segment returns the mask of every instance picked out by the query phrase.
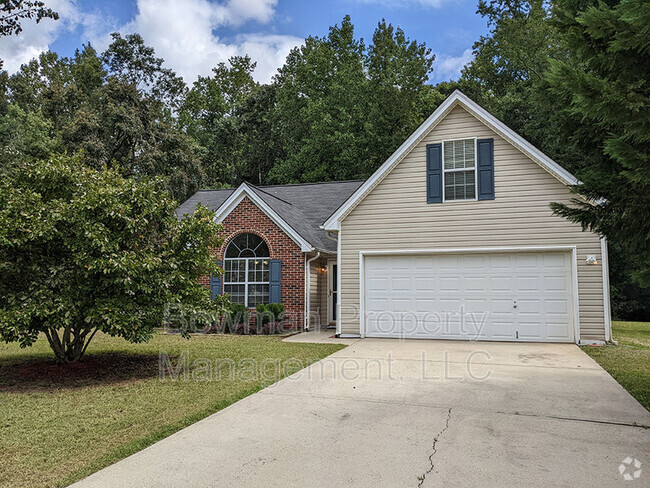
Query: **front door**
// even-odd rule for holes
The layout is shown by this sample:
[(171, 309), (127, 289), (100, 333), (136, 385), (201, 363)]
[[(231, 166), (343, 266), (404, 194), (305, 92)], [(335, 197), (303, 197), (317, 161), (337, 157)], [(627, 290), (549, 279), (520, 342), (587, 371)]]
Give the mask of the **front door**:
[(329, 325), (336, 325), (337, 317), (338, 289), (337, 276), (337, 263), (336, 259), (330, 259), (328, 262), (328, 321)]

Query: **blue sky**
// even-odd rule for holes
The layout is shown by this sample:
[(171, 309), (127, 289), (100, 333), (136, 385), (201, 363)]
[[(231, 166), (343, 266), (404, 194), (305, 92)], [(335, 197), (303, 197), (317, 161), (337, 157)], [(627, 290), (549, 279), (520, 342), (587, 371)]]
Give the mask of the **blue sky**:
[(283, 62), (289, 50), (309, 35), (326, 36), (329, 26), (340, 22), (344, 15), (350, 14), (358, 36), (369, 41), (378, 22), (383, 18), (394, 25), (399, 25), (411, 39), (426, 43), (436, 55), (432, 82), (457, 78), (461, 67), (471, 59), (471, 48), (474, 41), (487, 32), (486, 21), (475, 13), (477, 0), (325, 0), (321, 1), (275, 0), (45, 0), (46, 4), (58, 10), (62, 18), (57, 22), (45, 20), (38, 25), (28, 22), (24, 25), (25, 30), (20, 36), (0, 39), (0, 58), (5, 61), (5, 69), (13, 71), (43, 50), (50, 49), (64, 55), (71, 55), (82, 43), (90, 41), (100, 50), (107, 46), (110, 32), (139, 32), (169, 66), (191, 83), (198, 74), (208, 74), (213, 66), (235, 54), (248, 54), (259, 64), (254, 77), (266, 83)]

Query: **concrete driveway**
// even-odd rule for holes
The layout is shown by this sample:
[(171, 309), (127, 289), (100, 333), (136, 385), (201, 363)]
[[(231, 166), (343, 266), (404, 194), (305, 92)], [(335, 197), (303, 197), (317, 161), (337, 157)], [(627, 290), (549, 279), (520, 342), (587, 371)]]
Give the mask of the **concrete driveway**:
[[(581, 487), (650, 486), (650, 414), (579, 348), (568, 344), (520, 344), (364, 339), (312, 366), (193, 425), (164, 440), (77, 483), (74, 487), (373, 487), (489, 487), (554, 486)], [(642, 462), (640, 478), (626, 482), (618, 469), (627, 456)]]

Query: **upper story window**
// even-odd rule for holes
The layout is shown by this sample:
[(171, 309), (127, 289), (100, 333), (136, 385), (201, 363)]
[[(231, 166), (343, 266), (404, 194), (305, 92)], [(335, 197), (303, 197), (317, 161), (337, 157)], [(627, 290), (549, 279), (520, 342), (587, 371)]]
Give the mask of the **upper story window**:
[(475, 139), (467, 139), (463, 140), (443, 141), (443, 162), (444, 184), (444, 201), (461, 200), (476, 200), (476, 143)]
[(269, 303), (269, 282), (270, 256), (268, 247), (262, 238), (255, 234), (246, 233), (235, 236), (227, 246), (224, 257), (224, 293), (229, 294), (232, 302), (241, 303), (249, 307), (254, 307), (259, 303)]

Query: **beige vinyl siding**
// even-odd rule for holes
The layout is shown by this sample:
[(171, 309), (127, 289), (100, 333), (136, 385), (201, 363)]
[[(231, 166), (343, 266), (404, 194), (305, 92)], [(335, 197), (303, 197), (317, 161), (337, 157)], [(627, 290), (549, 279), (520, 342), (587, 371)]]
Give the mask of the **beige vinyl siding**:
[[(360, 334), (359, 307), (359, 251), (379, 250), (539, 246), (555, 246), (564, 245), (577, 247), (580, 339), (604, 340), (605, 336), (601, 243), (598, 236), (589, 232), (582, 232), (580, 227), (552, 214), (549, 202), (569, 202), (572, 197), (569, 188), (461, 107), (457, 105), (390, 171), (341, 222), (341, 333), (346, 334)], [(486, 201), (456, 201), (434, 204), (426, 204), (426, 144), (472, 137), (494, 138), (494, 161), (495, 199)], [(586, 265), (585, 260), (588, 255), (597, 255), (598, 265)]]
[(327, 267), (327, 259), (323, 257), (315, 260), (310, 263), (310, 271), (309, 275), (310, 283), (310, 309), (309, 326), (313, 327), (327, 324), (327, 273), (319, 270)]

